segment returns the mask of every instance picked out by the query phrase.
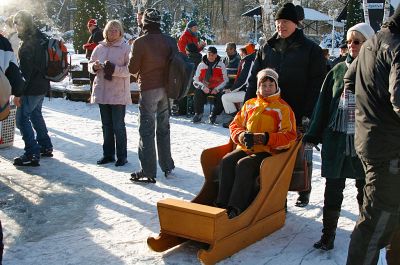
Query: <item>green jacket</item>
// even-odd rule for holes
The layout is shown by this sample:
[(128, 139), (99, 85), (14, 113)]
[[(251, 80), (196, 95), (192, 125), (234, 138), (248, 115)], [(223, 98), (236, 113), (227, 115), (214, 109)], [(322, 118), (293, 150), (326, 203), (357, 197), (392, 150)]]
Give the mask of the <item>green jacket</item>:
[(309, 129), (304, 137), (303, 141), (317, 144), (322, 143), (321, 157), (322, 161), (321, 176), (327, 178), (357, 178), (355, 179), (365, 178), (365, 174), (360, 159), (357, 157), (345, 156), (346, 140), (346, 134), (341, 132), (333, 131), (329, 126), (335, 119), (341, 94), (342, 94), (344, 85), (343, 78), (347, 70), (347, 66), (345, 62), (341, 62), (334, 67), (327, 75), (322, 86), (318, 100), (313, 113), (311, 123)]

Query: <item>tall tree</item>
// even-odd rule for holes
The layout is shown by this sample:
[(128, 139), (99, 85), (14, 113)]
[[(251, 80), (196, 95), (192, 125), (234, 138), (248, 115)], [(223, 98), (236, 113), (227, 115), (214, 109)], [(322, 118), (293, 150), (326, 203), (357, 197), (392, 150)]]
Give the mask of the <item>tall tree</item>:
[(89, 19), (93, 18), (97, 19), (98, 24), (100, 27), (104, 27), (107, 18), (106, 7), (106, 0), (76, 0), (76, 4), (77, 10), (75, 15), (74, 28), (74, 49), (79, 52), (83, 52), (82, 46), (87, 40), (90, 34), (87, 29), (87, 23)]
[(361, 0), (349, 0), (347, 8), (347, 18), (346, 27), (349, 28), (359, 23), (364, 22), (364, 15), (362, 7), (362, 3)]

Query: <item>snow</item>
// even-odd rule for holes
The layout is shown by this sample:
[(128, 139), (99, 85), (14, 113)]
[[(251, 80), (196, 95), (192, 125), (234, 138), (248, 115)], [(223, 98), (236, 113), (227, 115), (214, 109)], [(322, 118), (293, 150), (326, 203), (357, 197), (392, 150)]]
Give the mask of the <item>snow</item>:
[[(53, 158), (42, 158), (38, 168), (12, 166), (12, 159), (23, 153), (24, 144), (17, 129), (13, 147), (0, 149), (0, 218), (3, 224), (5, 245), (4, 264), (42, 264), (190, 264), (199, 264), (197, 257), (198, 244), (189, 242), (163, 253), (157, 253), (150, 250), (146, 243), (147, 237), (158, 235), (159, 225), (156, 204), (160, 199), (171, 198), (190, 200), (202, 189), (203, 175), (200, 163), (200, 155), (203, 149), (226, 143), (229, 138), (227, 129), (207, 124), (192, 124), (187, 117), (171, 117), (171, 138), (172, 152), (176, 167), (173, 177), (166, 179), (159, 168), (156, 184), (137, 185), (129, 181), (130, 173), (139, 169), (138, 154), (138, 105), (127, 106), (126, 122), (128, 141), (128, 164), (118, 168), (111, 164), (99, 166), (95, 163), (102, 155), (102, 132), (98, 105), (70, 101), (60, 98), (53, 98), (44, 100), (43, 112), (55, 150)], [(247, 264), (322, 265), (345, 264), (349, 239), (358, 214), (354, 181), (349, 180), (345, 191), (341, 217), (339, 221), (334, 249), (327, 252), (314, 249), (313, 244), (320, 238), (322, 226), (322, 213), (324, 186), (325, 180), (319, 176), (321, 161), (319, 152), (314, 152), (313, 188), (310, 203), (305, 209), (293, 206), (298, 195), (293, 192), (288, 192), (288, 211), (285, 226), (276, 232), (220, 262), (219, 264)], [(386, 261), (380, 260), (379, 265), (385, 265)], [(222, 121), (227, 117), (221, 116), (217, 121)]]

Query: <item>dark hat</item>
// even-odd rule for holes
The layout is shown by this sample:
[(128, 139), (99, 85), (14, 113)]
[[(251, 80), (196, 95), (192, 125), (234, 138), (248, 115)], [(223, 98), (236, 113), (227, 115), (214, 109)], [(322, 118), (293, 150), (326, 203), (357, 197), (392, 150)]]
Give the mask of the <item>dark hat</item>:
[(25, 10), (20, 10), (14, 15), (13, 19), (13, 23), (19, 25), (32, 27), (33, 25), (33, 18), (32, 14)]
[(339, 48), (344, 49), (344, 48), (348, 48), (346, 43), (344, 43), (340, 45)]
[(193, 53), (194, 53), (198, 52), (198, 48), (195, 43), (188, 43), (185, 48), (186, 50), (187, 51)]
[(198, 25), (196, 21), (192, 20), (187, 23), (187, 28), (190, 28)]
[(391, 17), (390, 16), (390, 21), (391, 21), (398, 27), (400, 27), (400, 3), (398, 6)]
[(295, 7), (297, 15), (298, 20), (300, 21), (304, 20), (305, 16), (303, 7), (299, 5), (296, 5)]
[(209, 52), (215, 54), (217, 54), (217, 49), (215, 47), (211, 46), (210, 47), (209, 46), (207, 50), (208, 54)]
[(283, 7), (278, 10), (275, 16), (275, 20), (282, 19), (290, 20), (296, 24), (298, 24), (299, 20), (297, 14), (295, 6), (291, 3), (285, 3)]
[(144, 23), (155, 23), (160, 24), (161, 18), (161, 16), (159, 11), (153, 8), (149, 8), (144, 11)]

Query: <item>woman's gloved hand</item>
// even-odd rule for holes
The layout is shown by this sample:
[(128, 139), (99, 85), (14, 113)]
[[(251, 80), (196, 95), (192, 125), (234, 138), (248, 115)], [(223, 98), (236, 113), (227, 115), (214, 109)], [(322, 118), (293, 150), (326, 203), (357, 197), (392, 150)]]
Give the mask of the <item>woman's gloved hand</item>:
[(104, 62), (104, 77), (106, 80), (110, 80), (110, 81), (112, 80), (112, 76), (115, 70), (115, 64), (114, 64), (107, 60), (107, 61)]

